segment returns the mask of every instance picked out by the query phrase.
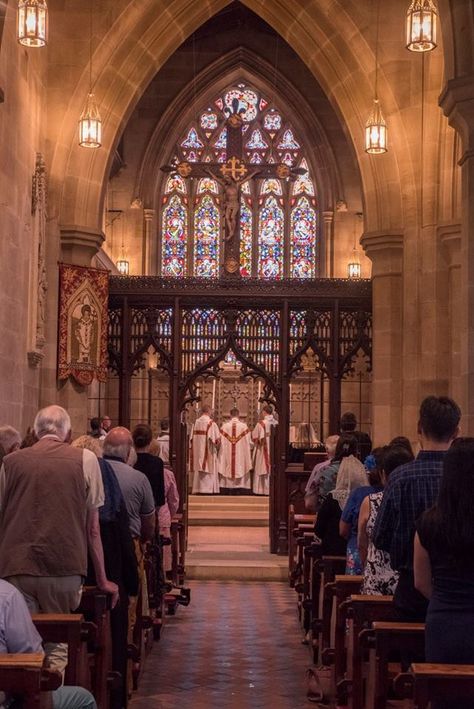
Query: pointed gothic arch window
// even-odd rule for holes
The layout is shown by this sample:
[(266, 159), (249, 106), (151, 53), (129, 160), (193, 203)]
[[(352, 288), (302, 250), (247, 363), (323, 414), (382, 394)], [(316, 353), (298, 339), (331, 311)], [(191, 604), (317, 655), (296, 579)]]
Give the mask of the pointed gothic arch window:
[[(243, 118), (242, 141), (244, 159), (250, 164), (281, 163), (307, 170), (292, 182), (273, 178), (250, 180), (242, 185), (240, 203), (241, 276), (270, 279), (293, 278), (314, 278), (318, 275), (317, 248), (319, 219), (315, 184), (304, 143), (284, 109), (247, 84), (234, 84), (217, 96), (196, 115), (193, 108), (193, 117), (172, 149), (169, 162), (223, 162), (227, 161), (225, 121), (230, 111), (238, 110)], [(188, 181), (178, 176), (163, 176), (160, 227), (160, 273), (165, 276), (214, 278), (219, 276), (220, 257), (222, 186), (210, 177)]]

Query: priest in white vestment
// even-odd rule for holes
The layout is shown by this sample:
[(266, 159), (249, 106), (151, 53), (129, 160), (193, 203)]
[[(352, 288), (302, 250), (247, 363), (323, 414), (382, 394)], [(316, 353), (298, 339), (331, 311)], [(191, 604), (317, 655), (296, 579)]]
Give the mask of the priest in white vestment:
[(213, 420), (213, 411), (209, 405), (204, 405), (201, 410), (201, 415), (195, 422), (192, 428), (190, 436), (189, 465), (190, 472), (193, 476), (192, 493), (210, 494), (219, 493), (218, 462), (218, 455), (221, 442), (221, 438), (218, 426)]
[(163, 419), (160, 424), (161, 430), (160, 434), (156, 440), (158, 444), (158, 457), (160, 457), (165, 465), (170, 464), (169, 455), (170, 440), (169, 429), (169, 423), (168, 419)]
[(254, 447), (254, 462), (253, 493), (260, 495), (269, 495), (270, 487), (271, 455), (271, 446), (270, 444), (272, 427), (278, 424), (273, 415), (273, 408), (269, 405), (265, 405), (262, 410), (260, 419), (257, 423), (252, 433), (252, 440)]
[(231, 419), (223, 424), (221, 428), (221, 448), (219, 462), (219, 480), (221, 489), (251, 489), (251, 478), (250, 473), (252, 465), (251, 456), (251, 434), (246, 424), (239, 419), (239, 412), (237, 408), (230, 410)]

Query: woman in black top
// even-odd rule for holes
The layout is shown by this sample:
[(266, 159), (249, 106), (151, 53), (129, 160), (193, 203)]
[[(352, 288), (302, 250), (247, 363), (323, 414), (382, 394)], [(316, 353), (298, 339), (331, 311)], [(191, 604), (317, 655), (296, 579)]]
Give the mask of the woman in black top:
[[(415, 537), (414, 566), (415, 586), (429, 601), (426, 623), (425, 646), (426, 661), (430, 663), (465, 664), (474, 664), (474, 442), (474, 438), (460, 438), (455, 441), (445, 457), (443, 475), (437, 504), (419, 518)], [(433, 709), (472, 709), (474, 703), (472, 699), (460, 699), (452, 693), (449, 698), (442, 698), (433, 704)]]
[(139, 424), (134, 429), (132, 435), (137, 455), (137, 460), (134, 467), (146, 475), (151, 485), (155, 501), (155, 505), (157, 509), (165, 504), (164, 468), (163, 461), (155, 455), (153, 455), (148, 451), (153, 438), (151, 426), (144, 424)]

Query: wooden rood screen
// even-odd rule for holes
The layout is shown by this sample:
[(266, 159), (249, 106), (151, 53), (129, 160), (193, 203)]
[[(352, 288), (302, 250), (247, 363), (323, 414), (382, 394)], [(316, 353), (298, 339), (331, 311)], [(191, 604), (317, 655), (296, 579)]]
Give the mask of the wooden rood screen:
[(132, 427), (138, 422), (148, 421), (157, 433), (159, 420), (168, 416), (171, 427), (171, 458), (182, 496), (186, 500), (186, 424), (202, 402), (214, 403), (222, 382), (223, 367), (237, 372), (232, 384), (226, 383), (229, 396), (238, 397), (239, 383), (247, 382), (249, 403), (255, 416), (258, 408), (256, 398), (274, 405), (280, 422), (276, 430), (271, 495), (271, 551), (285, 552), (288, 499), (286, 472), (290, 434), (295, 421), (312, 421), (317, 436), (321, 438), (338, 431), (341, 409), (355, 412), (363, 429), (370, 431), (371, 314), (371, 285), (369, 281), (325, 280), (268, 282), (250, 279), (232, 282), (193, 279), (177, 280), (154, 277), (112, 277), (110, 281), (109, 364), (110, 374), (101, 406), (116, 421)]

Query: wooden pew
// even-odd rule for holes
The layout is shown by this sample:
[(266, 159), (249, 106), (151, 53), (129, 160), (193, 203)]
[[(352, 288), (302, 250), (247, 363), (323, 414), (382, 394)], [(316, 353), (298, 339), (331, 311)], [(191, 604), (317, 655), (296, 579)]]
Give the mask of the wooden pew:
[(376, 621), (396, 621), (395, 612), (392, 596), (370, 595), (351, 595), (341, 609), (341, 617), (346, 617), (349, 621), (348, 653), (347, 660), (347, 670), (346, 677), (339, 680), (336, 689), (339, 703), (344, 703), (347, 699), (349, 693), (352, 701), (352, 709), (364, 709), (364, 682), (363, 671), (364, 651), (359, 642), (360, 633)]
[(428, 705), (435, 699), (451, 702), (451, 706), (455, 709), (457, 702), (461, 697), (465, 700), (469, 699), (474, 707), (474, 665), (439, 665), (415, 662), (411, 667), (410, 672), (399, 675), (395, 680), (395, 688), (399, 696), (403, 696), (407, 686), (407, 675), (413, 679), (413, 696), (415, 709), (427, 709)]
[(99, 709), (108, 709), (110, 701), (110, 690), (119, 688), (128, 680), (112, 670), (112, 641), (110, 625), (111, 596), (100, 591), (95, 587), (84, 587), (80, 606), (78, 610), (83, 613), (86, 619), (94, 624), (96, 631), (93, 641), (89, 643), (89, 659), (91, 670), (91, 689)]
[(346, 557), (332, 556), (323, 556), (317, 563), (320, 576), (320, 584), (319, 603), (319, 609), (317, 617), (313, 618), (311, 624), (311, 628), (313, 652), (317, 659), (314, 664), (322, 664), (322, 654), (326, 648), (330, 646), (331, 628), (331, 620), (333, 601), (333, 590), (330, 585), (334, 582), (336, 574), (343, 574), (346, 564)]
[(186, 541), (186, 530), (182, 514), (176, 514), (173, 518), (171, 525), (172, 553), (172, 581), (175, 586), (180, 586), (184, 584), (185, 580), (185, 563)]
[[(425, 625), (420, 623), (376, 622), (372, 623), (372, 627), (361, 632), (359, 638), (362, 648), (367, 647), (370, 651), (369, 674), (365, 705), (366, 709), (385, 709), (391, 685), (394, 678), (390, 672), (392, 658), (401, 653), (413, 651), (418, 655), (424, 655), (424, 637)], [(402, 695), (408, 698), (407, 684)], [(397, 662), (397, 672), (401, 671)]]
[(34, 625), (45, 643), (64, 643), (68, 645), (68, 656), (64, 679), (66, 685), (76, 685), (91, 690), (91, 680), (87, 652), (87, 642), (92, 642), (95, 637), (96, 628), (93, 624), (85, 621), (83, 614), (33, 614), (32, 618)]
[(49, 692), (58, 688), (61, 684), (61, 674), (44, 669), (44, 654), (1, 654), (0, 659), (0, 686), (2, 691), (9, 695), (21, 697), (23, 709), (48, 709), (51, 705)]
[(302, 574), (302, 564), (303, 560), (302, 555), (298, 560), (296, 555), (297, 549), (297, 539), (301, 534), (305, 525), (305, 531), (311, 532), (314, 527), (316, 517), (314, 514), (310, 515), (302, 514), (296, 514), (293, 503), (289, 506), (288, 527), (288, 537), (289, 541), (288, 548), (288, 570), (290, 586), (293, 587), (298, 576)]
[(346, 626), (347, 616), (344, 603), (350, 596), (360, 592), (364, 578), (363, 576), (336, 575), (334, 583), (334, 591), (335, 605), (334, 610), (335, 616), (334, 643), (333, 648), (326, 650), (325, 657), (332, 661), (324, 664), (334, 664), (335, 684), (344, 679), (346, 668), (347, 655), (346, 648)]

